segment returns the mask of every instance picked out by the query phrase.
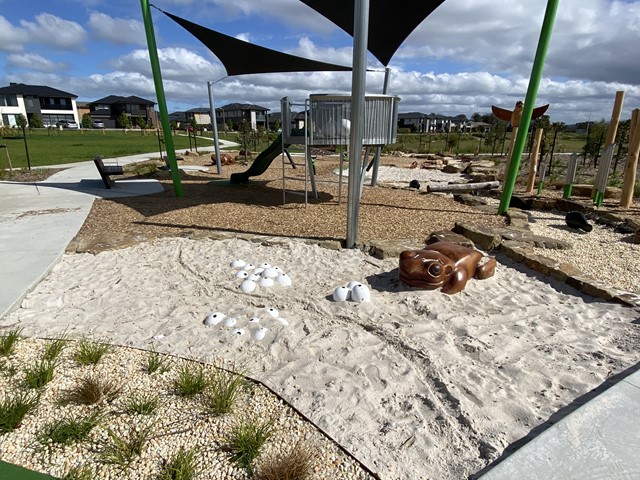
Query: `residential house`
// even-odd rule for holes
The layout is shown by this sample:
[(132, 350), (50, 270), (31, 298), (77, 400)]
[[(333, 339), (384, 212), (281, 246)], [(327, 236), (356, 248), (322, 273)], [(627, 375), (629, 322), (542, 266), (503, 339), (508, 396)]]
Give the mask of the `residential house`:
[(268, 113), (269, 109), (256, 105), (250, 104), (232, 103), (216, 109), (216, 114), (218, 125), (226, 124), (230, 120), (233, 124), (235, 129), (244, 120), (248, 121), (254, 131), (259, 126), (266, 127)]
[(76, 101), (77, 95), (62, 91), (51, 87), (39, 85), (29, 85), (11, 82), (9, 86), (0, 88), (0, 125), (13, 127), (17, 125), (17, 118), (21, 113), (29, 123), (34, 114), (39, 116), (45, 126), (55, 126), (57, 122), (64, 120), (79, 123)]
[(398, 128), (409, 129), (412, 131), (410, 132), (423, 133), (429, 131), (429, 120), (427, 115), (423, 113), (417, 112), (411, 112), (407, 113), (398, 113)]
[(92, 122), (98, 121), (103, 122), (106, 128), (123, 128), (118, 122), (119, 117), (124, 113), (129, 119), (132, 126), (138, 126), (140, 118), (144, 124), (156, 128), (158, 121), (155, 109), (155, 102), (135, 96), (130, 96), (126, 97), (114, 95), (111, 95), (89, 103), (89, 112)]

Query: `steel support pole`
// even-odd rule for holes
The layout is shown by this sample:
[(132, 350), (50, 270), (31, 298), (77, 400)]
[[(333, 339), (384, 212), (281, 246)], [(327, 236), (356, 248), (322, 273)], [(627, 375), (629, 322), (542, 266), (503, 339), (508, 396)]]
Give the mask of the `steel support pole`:
[(503, 191), (498, 211), (499, 214), (505, 214), (509, 206), (515, 185), (522, 155), (528, 131), (537, 94), (542, 75), (545, 60), (553, 28), (559, 0), (548, 0), (540, 36), (525, 101), (522, 115), (517, 135), (511, 155), (511, 160), (509, 164), (509, 169), (505, 178)]
[(215, 154), (216, 158), (217, 174), (222, 174), (222, 170), (220, 153), (219, 138), (217, 124), (217, 119), (215, 109), (215, 102), (213, 92), (213, 82), (207, 82), (209, 98), (210, 108), (210, 115), (212, 119), (212, 124), (214, 144)]
[(141, 0), (141, 5), (150, 60), (160, 115), (160, 121), (162, 126), (167, 154), (168, 162), (171, 169), (173, 184), (176, 197), (183, 197), (184, 195), (181, 183), (172, 134), (168, 117), (168, 113), (162, 80), (161, 71), (157, 52), (157, 48), (150, 9), (148, 0)]
[[(377, 186), (378, 171), (382, 147), (378, 146), (376, 149), (375, 156), (373, 162), (373, 168), (371, 180), (371, 186)], [(389, 67), (385, 67), (385, 73), (382, 93), (385, 95), (388, 94), (389, 79), (390, 75), (390, 71)]]
[(354, 37), (351, 106), (350, 141), (349, 146), (349, 166), (348, 189), (347, 216), (346, 248), (355, 248), (358, 238), (360, 191), (360, 181), (364, 127), (363, 120), (365, 108), (366, 71), (369, 13), (369, 0), (355, 0), (354, 5)]

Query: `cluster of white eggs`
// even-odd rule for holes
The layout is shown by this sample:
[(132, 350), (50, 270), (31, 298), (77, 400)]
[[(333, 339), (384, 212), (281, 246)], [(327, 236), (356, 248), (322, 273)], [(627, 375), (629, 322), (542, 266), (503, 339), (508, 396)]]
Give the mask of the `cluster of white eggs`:
[[(261, 324), (263, 319), (258, 315), (252, 317), (248, 320), (239, 320), (232, 316), (228, 316), (221, 312), (214, 312), (207, 315), (202, 323), (207, 326), (215, 326), (217, 325), (231, 329), (230, 333), (234, 336), (242, 336), (248, 333), (254, 340), (259, 341), (263, 340), (268, 333), (269, 329)], [(276, 309), (272, 307), (266, 307), (259, 312), (264, 313), (270, 320), (274, 320), (285, 326), (289, 325), (288, 321), (280, 316), (280, 312)]]
[(371, 302), (371, 293), (368, 287), (360, 282), (354, 280), (345, 285), (336, 287), (333, 292), (333, 300), (337, 302), (345, 301), (349, 300), (360, 303), (365, 302)]
[(292, 284), (291, 278), (278, 266), (273, 266), (267, 262), (263, 262), (256, 266), (252, 263), (248, 263), (240, 259), (235, 259), (230, 264), (231, 268), (239, 270), (235, 273), (235, 277), (243, 281), (238, 288), (244, 293), (253, 293), (257, 287), (268, 288), (275, 285), (288, 286)]

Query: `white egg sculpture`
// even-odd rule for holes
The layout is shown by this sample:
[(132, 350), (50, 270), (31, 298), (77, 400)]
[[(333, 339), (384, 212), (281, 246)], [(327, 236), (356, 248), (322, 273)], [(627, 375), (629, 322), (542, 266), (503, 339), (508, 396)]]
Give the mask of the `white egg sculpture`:
[(275, 283), (273, 278), (268, 277), (264, 277), (260, 279), (259, 284), (262, 287), (270, 287), (274, 285)]
[(351, 290), (357, 285), (361, 283), (360, 281), (352, 280), (347, 284), (347, 288), (350, 290)]
[(258, 266), (263, 269), (271, 268), (273, 266), (267, 262), (263, 262)]
[(291, 278), (285, 273), (280, 273), (276, 278), (276, 282), (278, 285), (285, 286), (290, 286), (292, 283)]
[(356, 284), (351, 290), (351, 299), (356, 302), (360, 303), (365, 302), (371, 302), (371, 295), (370, 291), (368, 287), (362, 284)]
[(241, 278), (245, 279), (249, 277), (249, 273), (247, 271), (241, 270), (236, 273), (236, 278)]
[(251, 323), (258, 323), (260, 322), (260, 318), (258, 317), (253, 317), (248, 321)]
[(335, 289), (333, 293), (333, 300), (337, 302), (345, 301), (348, 300), (350, 293), (350, 289), (344, 286), (340, 286), (336, 288)]
[(246, 262), (240, 259), (234, 259), (230, 264), (231, 267), (234, 268), (243, 268), (246, 264)]
[(279, 317), (275, 319), (285, 326), (288, 326), (289, 324), (289, 322), (285, 319), (281, 317)]
[(222, 321), (225, 317), (224, 313), (218, 312), (214, 312), (206, 316), (203, 323), (208, 326), (215, 325), (216, 325)]
[(223, 321), (223, 325), (226, 327), (232, 327), (236, 325), (237, 323), (236, 319), (232, 317), (228, 317)]
[(262, 278), (261, 276), (254, 273), (248, 275), (247, 279), (252, 281), (257, 282)]
[(256, 282), (247, 279), (239, 286), (240, 290), (244, 293), (251, 293), (255, 291), (257, 285)]
[(271, 316), (274, 318), (278, 318), (279, 316), (279, 311), (276, 309), (272, 307), (268, 307), (266, 308), (265, 309), (265, 313), (266, 312)]
[(262, 327), (254, 331), (253, 335), (254, 339), (260, 341), (264, 339), (268, 330), (266, 327)]
[(275, 268), (271, 267), (270, 268), (266, 268), (262, 273), (262, 276), (268, 278), (276, 278), (279, 274), (279, 273)]
[(277, 266), (272, 267), (278, 272), (281, 273), (285, 272), (284, 271), (281, 267)]
[(252, 270), (256, 267), (253, 265), (254, 264), (248, 263), (244, 265), (243, 270), (248, 271)]
[(244, 335), (245, 331), (245, 329), (241, 328), (237, 328), (239, 329), (234, 329), (232, 332), (232, 334), (240, 336)]
[(265, 268), (257, 267), (251, 272), (252, 274), (261, 275), (263, 273), (264, 269)]

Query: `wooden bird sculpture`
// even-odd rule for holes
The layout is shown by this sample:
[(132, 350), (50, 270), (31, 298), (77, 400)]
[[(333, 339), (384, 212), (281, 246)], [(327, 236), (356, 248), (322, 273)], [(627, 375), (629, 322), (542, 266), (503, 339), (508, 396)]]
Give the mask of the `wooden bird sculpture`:
[[(510, 122), (511, 126), (515, 128), (519, 127), (520, 121), (521, 120), (524, 103), (521, 101), (517, 101), (513, 111), (501, 108), (496, 106), (492, 106), (492, 111), (495, 117), (506, 122)], [(532, 121), (538, 118), (544, 114), (550, 105), (548, 104), (533, 109), (532, 117)]]

